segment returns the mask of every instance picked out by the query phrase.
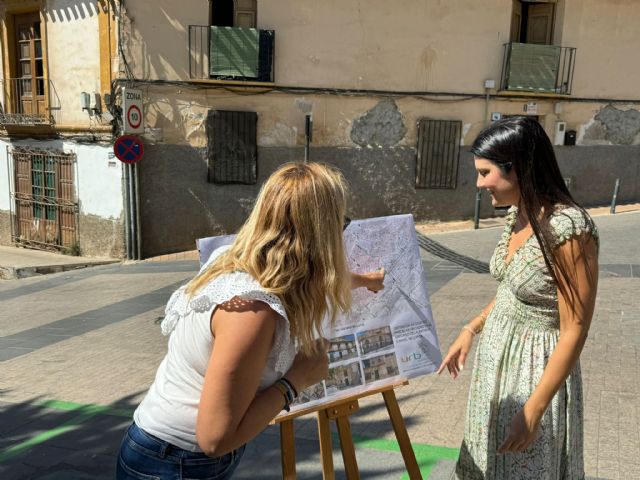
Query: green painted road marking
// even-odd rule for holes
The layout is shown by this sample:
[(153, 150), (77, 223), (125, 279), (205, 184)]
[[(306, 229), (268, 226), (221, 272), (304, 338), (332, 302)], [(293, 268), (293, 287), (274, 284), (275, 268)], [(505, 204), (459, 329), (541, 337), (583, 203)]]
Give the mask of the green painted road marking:
[[(423, 478), (427, 479), (432, 470), (439, 460), (457, 460), (459, 453), (459, 449), (416, 443), (411, 443)], [(396, 440), (380, 439), (373, 439), (354, 435), (353, 440), (355, 445), (361, 448), (395, 452), (400, 453), (400, 448)], [(400, 480), (408, 480), (409, 476), (405, 473)]]
[(72, 409), (78, 411), (79, 415), (55, 428), (37, 435), (25, 441), (12, 446), (0, 451), (0, 463), (5, 461), (27, 451), (35, 446), (40, 444), (74, 429), (85, 421), (101, 412), (100, 406), (90, 405), (87, 405)]
[[(56, 410), (79, 412), (77, 416), (55, 428), (37, 435), (23, 442), (0, 451), (0, 463), (23, 453), (40, 444), (74, 429), (84, 422), (97, 415), (102, 415), (132, 418), (134, 408), (118, 408), (105, 405), (93, 404), (85, 404), (54, 400), (49, 400), (35, 403), (40, 407)], [(416, 443), (411, 443), (423, 477), (427, 478), (439, 460), (457, 460), (459, 449)], [(358, 436), (353, 436), (354, 445), (361, 448), (400, 453), (400, 449), (396, 440), (376, 439)], [(409, 479), (408, 474), (402, 475), (402, 480)], [(334, 440), (338, 441), (337, 434), (333, 434)]]
[(53, 400), (49, 400), (36, 403), (36, 405), (51, 409), (68, 411), (72, 411), (90, 408), (94, 409), (97, 413), (110, 416), (114, 416), (130, 418), (133, 416), (134, 408), (114, 408), (114, 407), (96, 404), (83, 404), (72, 402)]

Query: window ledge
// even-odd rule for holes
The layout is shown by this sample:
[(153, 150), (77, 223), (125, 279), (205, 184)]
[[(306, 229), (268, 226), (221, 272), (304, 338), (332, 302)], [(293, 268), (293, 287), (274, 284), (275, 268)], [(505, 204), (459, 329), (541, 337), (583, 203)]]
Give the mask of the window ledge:
[(112, 128), (110, 125), (98, 126), (73, 125), (51, 124), (34, 124), (30, 125), (22, 124), (2, 124), (0, 128), (10, 135), (50, 135), (68, 133), (80, 133), (93, 134), (98, 133), (103, 134), (112, 132)]
[(216, 85), (223, 86), (237, 87), (260, 88), (271, 88), (275, 87), (275, 83), (273, 82), (247, 81), (239, 80), (210, 79), (189, 79), (188, 82), (194, 84)]
[(509, 90), (497, 90), (497, 96), (502, 97), (507, 97), (538, 98), (561, 99), (565, 99), (572, 98), (570, 94), (549, 93), (539, 92), (519, 91)]

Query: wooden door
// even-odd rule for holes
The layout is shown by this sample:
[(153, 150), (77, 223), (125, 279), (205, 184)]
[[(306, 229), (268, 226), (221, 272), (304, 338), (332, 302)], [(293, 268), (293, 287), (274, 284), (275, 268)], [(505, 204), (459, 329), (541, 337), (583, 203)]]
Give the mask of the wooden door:
[(256, 28), (257, 0), (234, 0), (234, 27), (251, 28)]
[(521, 31), (522, 15), (522, 5), (519, 0), (512, 0), (512, 17), (511, 21), (510, 42), (520, 42)]
[(39, 13), (15, 15), (15, 21), (17, 72), (14, 90), (16, 113), (37, 117), (46, 118), (46, 106), (44, 64), (41, 31), (41, 25)]
[(552, 44), (553, 23), (554, 11), (554, 3), (533, 3), (528, 6), (527, 33), (526, 43), (548, 45)]

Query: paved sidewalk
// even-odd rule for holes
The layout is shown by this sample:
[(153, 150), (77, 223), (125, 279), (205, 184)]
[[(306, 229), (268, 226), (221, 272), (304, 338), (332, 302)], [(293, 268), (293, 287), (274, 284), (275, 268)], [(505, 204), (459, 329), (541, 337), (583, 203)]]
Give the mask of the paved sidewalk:
[(23, 248), (19, 248), (14, 246), (0, 246), (0, 280), (5, 279), (17, 279), (40, 275), (72, 270), (85, 267), (115, 263), (119, 263), (119, 260), (107, 258), (98, 258), (63, 255), (58, 253)]
[[(199, 266), (195, 260), (108, 265), (0, 283), (0, 480), (36, 479), (67, 480), (112, 478), (117, 448), (133, 410), (143, 396), (166, 349), (166, 339), (161, 336), (158, 324), (171, 291), (193, 276)], [(640, 212), (609, 216), (596, 217), (602, 240), (601, 261), (603, 265), (593, 326), (582, 356), (585, 399), (585, 466), (589, 478), (640, 479), (640, 378), (639, 355), (640, 336), (639, 265)], [(449, 478), (462, 436), (471, 364), (455, 382), (446, 377), (427, 376), (416, 379), (396, 392), (423, 475), (433, 480)], [(422, 252), (441, 349), (446, 350), (464, 324), (493, 297), (496, 285), (489, 275), (471, 273), (453, 262)], [(381, 395), (363, 400), (352, 424), (362, 478), (403, 479), (404, 469)], [(280, 478), (278, 432), (271, 426), (249, 446), (235, 478)], [(460, 254), (487, 262), (500, 232), (500, 228), (435, 234), (429, 237)], [(296, 448), (299, 478), (321, 478), (315, 420), (308, 417), (296, 422)], [(334, 456), (338, 478), (345, 478), (338, 451)]]

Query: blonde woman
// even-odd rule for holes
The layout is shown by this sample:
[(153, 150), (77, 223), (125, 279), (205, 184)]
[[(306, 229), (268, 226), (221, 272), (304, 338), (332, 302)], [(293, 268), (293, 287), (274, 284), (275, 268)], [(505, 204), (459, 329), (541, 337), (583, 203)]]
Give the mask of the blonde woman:
[(333, 322), (337, 313), (350, 309), (350, 288), (365, 287), (375, 292), (383, 288), (384, 272), (358, 275), (348, 273), (342, 235), (345, 225), (345, 184), (341, 175), (329, 167), (312, 164), (287, 164), (273, 174), (262, 187), (253, 211), (230, 247), (216, 250), (212, 261), (190, 282), (176, 291), (169, 301), (162, 327), (164, 334), (170, 334), (168, 351), (146, 396), (134, 414), (134, 421), (123, 438), (117, 465), (117, 478), (227, 479), (232, 475), (248, 441), (254, 438), (283, 408), (287, 409), (299, 391), (324, 379), (328, 370), (327, 342), (319, 339), (322, 320), (327, 314)]

